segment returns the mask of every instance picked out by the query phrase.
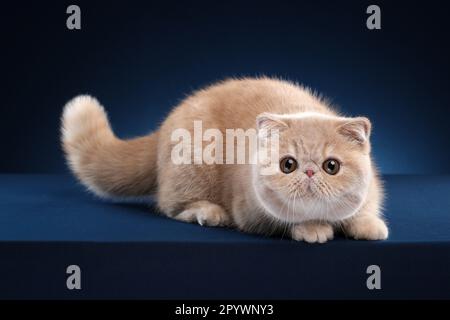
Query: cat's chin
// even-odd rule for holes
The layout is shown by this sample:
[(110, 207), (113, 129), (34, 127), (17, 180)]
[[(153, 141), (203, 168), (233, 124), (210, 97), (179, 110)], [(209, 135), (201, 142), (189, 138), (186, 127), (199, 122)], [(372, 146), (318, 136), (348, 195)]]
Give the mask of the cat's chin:
[[(362, 198), (355, 196), (349, 196), (354, 200), (351, 204), (347, 202), (346, 206), (342, 207), (342, 200), (336, 199), (331, 199), (327, 200), (317, 196), (312, 192), (307, 192), (301, 197), (293, 198), (289, 200), (282, 197), (274, 190), (269, 187), (261, 185), (255, 185), (255, 193), (261, 207), (264, 207), (266, 213), (280, 221), (285, 223), (298, 224), (306, 221), (317, 220), (336, 222), (346, 219), (352, 216), (360, 209), (362, 202)], [(344, 198), (348, 197), (346, 194)]]

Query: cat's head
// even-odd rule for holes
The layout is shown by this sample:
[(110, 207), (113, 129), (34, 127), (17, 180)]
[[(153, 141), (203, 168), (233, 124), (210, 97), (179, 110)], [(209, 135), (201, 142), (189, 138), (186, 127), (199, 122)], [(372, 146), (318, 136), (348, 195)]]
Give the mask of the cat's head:
[(308, 220), (319, 220), (338, 221), (351, 216), (360, 208), (367, 194), (369, 185), (373, 174), (371, 166), (369, 137), (371, 130), (371, 122), (365, 117), (349, 118), (308, 112), (291, 115), (280, 115), (264, 113), (256, 118), (258, 132), (264, 132), (275, 129), (278, 133), (279, 146), (275, 164), (259, 163), (255, 168), (253, 176), (253, 183), (258, 199), (263, 207), (276, 218), (286, 222), (296, 223)]

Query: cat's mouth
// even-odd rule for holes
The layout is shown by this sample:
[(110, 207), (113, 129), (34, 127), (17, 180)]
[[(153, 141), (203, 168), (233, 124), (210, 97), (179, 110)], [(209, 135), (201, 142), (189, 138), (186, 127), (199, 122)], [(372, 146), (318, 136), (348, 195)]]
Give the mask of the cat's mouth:
[(317, 187), (317, 182), (312, 179), (308, 178), (308, 179), (303, 180), (296, 191), (296, 193), (299, 197), (310, 199), (319, 197), (318, 196), (317, 191), (318, 185)]

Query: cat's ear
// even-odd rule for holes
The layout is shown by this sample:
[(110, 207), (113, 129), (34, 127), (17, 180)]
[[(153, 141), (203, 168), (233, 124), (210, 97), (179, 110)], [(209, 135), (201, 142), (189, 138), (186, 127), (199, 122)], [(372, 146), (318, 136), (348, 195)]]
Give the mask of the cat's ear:
[(287, 123), (280, 119), (280, 117), (275, 114), (265, 112), (260, 114), (259, 114), (256, 119), (256, 126), (258, 131), (263, 129), (267, 130), (278, 129), (278, 130), (282, 130), (288, 127)]
[(371, 130), (371, 123), (369, 119), (365, 117), (357, 117), (355, 118), (347, 118), (341, 122), (337, 129), (338, 132), (346, 137), (350, 140), (356, 142), (360, 144), (364, 144), (369, 141)]

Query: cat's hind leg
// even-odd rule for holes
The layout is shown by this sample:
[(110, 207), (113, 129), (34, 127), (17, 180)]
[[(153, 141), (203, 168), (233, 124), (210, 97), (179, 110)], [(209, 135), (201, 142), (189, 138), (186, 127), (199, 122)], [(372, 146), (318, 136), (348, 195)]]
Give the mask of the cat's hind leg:
[(187, 205), (183, 211), (177, 215), (173, 216), (174, 219), (186, 222), (195, 223), (206, 226), (229, 226), (231, 223), (231, 218), (224, 209), (220, 206), (205, 200), (201, 201), (197, 201)]

